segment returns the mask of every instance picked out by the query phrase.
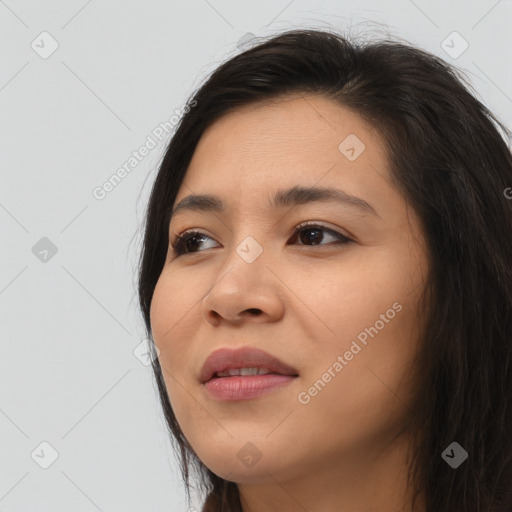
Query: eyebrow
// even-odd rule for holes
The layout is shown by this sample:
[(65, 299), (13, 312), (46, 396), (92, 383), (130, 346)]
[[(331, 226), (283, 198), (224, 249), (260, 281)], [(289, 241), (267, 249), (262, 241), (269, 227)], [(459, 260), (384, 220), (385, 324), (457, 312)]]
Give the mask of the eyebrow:
[[(335, 201), (349, 206), (357, 208), (365, 212), (380, 218), (380, 216), (372, 206), (364, 200), (339, 189), (330, 188), (310, 187), (296, 186), (292, 188), (278, 191), (270, 202), (270, 206), (274, 208), (281, 208), (315, 202)], [(218, 196), (206, 194), (190, 195), (181, 200), (174, 208), (171, 215), (174, 216), (179, 212), (188, 211), (195, 211), (208, 212), (212, 211), (221, 213), (224, 212), (224, 205), (222, 201)]]

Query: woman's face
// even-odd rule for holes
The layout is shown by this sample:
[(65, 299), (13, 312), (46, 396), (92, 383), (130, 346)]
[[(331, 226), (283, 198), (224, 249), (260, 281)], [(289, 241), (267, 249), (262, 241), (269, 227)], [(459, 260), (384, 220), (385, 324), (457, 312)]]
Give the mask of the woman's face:
[[(151, 324), (170, 401), (181, 429), (200, 459), (217, 475), (235, 482), (281, 482), (327, 468), (369, 461), (384, 449), (399, 429), (414, 393), (414, 375), (408, 373), (418, 349), (421, 317), (415, 310), (426, 279), (427, 264), (424, 240), (417, 217), (391, 183), (389, 163), (382, 138), (355, 113), (315, 94), (302, 97), (296, 95), (264, 104), (247, 106), (228, 114), (208, 128), (200, 140), (174, 205), (191, 195), (216, 195), (224, 210), (183, 208), (172, 217), (169, 227), (170, 244), (186, 231), (198, 231), (203, 234), (181, 246), (181, 255), (170, 248), (152, 300)], [(254, 398), (223, 399), (211, 394), (199, 377), (207, 356), (220, 348), (260, 348), (297, 370), (298, 376)], [(312, 193), (288, 194), (289, 201), (273, 205), (275, 196), (296, 187), (336, 189), (341, 196), (322, 197)], [(294, 235), (295, 228), (306, 221), (314, 225)], [(342, 200), (341, 194), (353, 196), (359, 200)]]

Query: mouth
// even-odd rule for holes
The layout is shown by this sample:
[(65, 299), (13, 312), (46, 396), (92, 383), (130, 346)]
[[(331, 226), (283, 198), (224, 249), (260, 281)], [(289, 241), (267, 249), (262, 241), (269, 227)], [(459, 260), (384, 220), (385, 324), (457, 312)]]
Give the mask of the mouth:
[(298, 371), (284, 362), (262, 350), (248, 347), (237, 349), (220, 349), (212, 353), (206, 360), (201, 370), (199, 378), (203, 384), (214, 378), (227, 378), (237, 376), (247, 377), (258, 375), (266, 375), (271, 374), (289, 376), (298, 376)]
[(273, 356), (261, 350), (248, 347), (238, 349), (221, 349), (214, 352), (207, 358), (200, 373), (199, 379), (213, 398), (230, 401), (254, 398), (263, 394), (283, 387), (298, 377), (298, 371), (294, 368)]

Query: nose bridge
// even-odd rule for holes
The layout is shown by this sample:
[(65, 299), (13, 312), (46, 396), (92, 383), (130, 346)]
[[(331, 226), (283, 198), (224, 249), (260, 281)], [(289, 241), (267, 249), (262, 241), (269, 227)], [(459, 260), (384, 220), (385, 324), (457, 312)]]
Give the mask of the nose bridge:
[[(261, 205), (256, 205), (248, 199), (245, 208), (236, 210), (238, 213), (233, 217), (232, 232), (231, 230), (232, 245), (230, 244), (231, 251), (226, 257), (225, 265), (229, 267), (244, 268), (249, 272), (254, 270), (264, 264), (267, 259), (267, 252), (270, 245), (270, 220), (261, 209)], [(248, 204), (251, 202), (252, 206)]]
[(259, 259), (261, 263), (265, 258), (261, 258), (264, 251), (263, 242), (260, 235), (260, 242), (255, 238), (251, 235), (246, 235), (242, 240), (236, 247), (235, 250), (236, 254), (248, 265), (251, 265)]
[(242, 321), (245, 312), (262, 316), (267, 319), (280, 317), (283, 307), (280, 295), (275, 288), (276, 284), (273, 280), (273, 274), (267, 268), (269, 262), (262, 243), (258, 242), (254, 236), (246, 235), (241, 241), (230, 249), (229, 254), (224, 254), (224, 259), (218, 270), (217, 278), (203, 300), (203, 313), (208, 322), (212, 324), (220, 318), (236, 322)]
[[(219, 269), (219, 279), (215, 281), (217, 284), (213, 286), (212, 290), (224, 283), (222, 286), (235, 287), (237, 293), (248, 287), (252, 289), (268, 277), (266, 270), (268, 264), (267, 251), (265, 251), (263, 244), (250, 235), (245, 235), (242, 240), (231, 247), (228, 252), (224, 254), (224, 259)], [(242, 286), (242, 290), (237, 289)], [(266, 286), (268, 289), (268, 282)]]

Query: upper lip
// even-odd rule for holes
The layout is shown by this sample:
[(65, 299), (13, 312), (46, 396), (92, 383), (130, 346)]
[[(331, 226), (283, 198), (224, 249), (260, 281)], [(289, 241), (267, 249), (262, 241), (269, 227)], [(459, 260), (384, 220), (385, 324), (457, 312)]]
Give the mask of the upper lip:
[(272, 372), (284, 375), (289, 375), (298, 376), (297, 370), (264, 351), (259, 349), (248, 347), (243, 347), (236, 349), (225, 348), (217, 350), (210, 354), (203, 365), (200, 374), (200, 381), (203, 383), (209, 381), (216, 373), (225, 371), (230, 369), (249, 368), (255, 367), (268, 369)]

